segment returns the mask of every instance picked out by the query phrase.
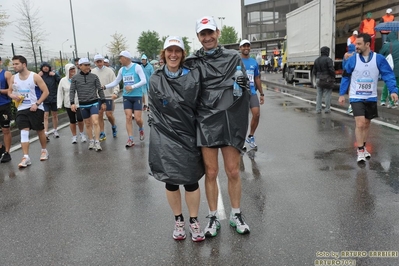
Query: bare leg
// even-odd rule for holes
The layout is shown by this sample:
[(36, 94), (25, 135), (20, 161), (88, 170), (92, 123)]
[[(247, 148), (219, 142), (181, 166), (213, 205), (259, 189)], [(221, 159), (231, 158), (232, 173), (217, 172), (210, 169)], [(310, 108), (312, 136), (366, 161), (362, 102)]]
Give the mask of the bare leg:
[(9, 153), (10, 151), (12, 139), (11, 131), (10, 128), (2, 128), (3, 138), (3, 143), (5, 147), (5, 151)]
[(180, 189), (176, 191), (172, 191), (166, 190), (166, 193), (167, 199), (174, 215), (176, 216), (182, 214), (182, 209), (181, 198)]
[(44, 112), (44, 128), (45, 132), (48, 132), (48, 126), (49, 112)]
[(99, 141), (100, 130), (99, 123), (99, 118), (98, 114), (94, 114), (92, 115), (91, 116), (91, 121), (93, 125), (95, 138), (96, 141)]
[(185, 191), (185, 199), (188, 209), (191, 218), (192, 217), (198, 217), (198, 213), (200, 204), (200, 188), (197, 189), (197, 190), (190, 192)]
[(250, 135), (254, 135), (259, 123), (260, 113), (260, 108), (258, 107), (253, 107), (255, 108), (251, 108), (252, 117), (250, 127)]
[(221, 148), (224, 161), (225, 169), (228, 179), (228, 190), (230, 198), (230, 201), (232, 208), (240, 208), (241, 194), (241, 182), (239, 169), (240, 157), (240, 153), (236, 148), (229, 146)]
[(58, 115), (57, 111), (52, 111), (52, 118), (53, 128), (56, 130), (58, 127)]
[(133, 136), (133, 131), (132, 114), (132, 109), (125, 109), (124, 112), (125, 112), (126, 128), (128, 135), (128, 137)]
[(204, 160), (205, 170), (205, 190), (209, 208), (210, 211), (217, 211), (218, 195), (218, 188), (216, 179), (218, 174), (218, 153), (219, 149), (213, 148), (202, 147), (202, 152)]

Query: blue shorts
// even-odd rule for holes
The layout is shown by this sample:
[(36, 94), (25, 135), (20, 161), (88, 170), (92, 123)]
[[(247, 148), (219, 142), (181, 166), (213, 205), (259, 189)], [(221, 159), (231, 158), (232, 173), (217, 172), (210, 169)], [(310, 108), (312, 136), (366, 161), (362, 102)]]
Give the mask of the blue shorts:
[(47, 112), (53, 111), (56, 112), (57, 110), (57, 104), (58, 103), (54, 102), (49, 103), (43, 102), (44, 111)]
[(129, 109), (137, 111), (142, 111), (142, 96), (138, 96), (140, 97), (123, 97), (123, 103), (124, 109)]
[(95, 104), (81, 106), (80, 104), (79, 109), (80, 109), (83, 119), (87, 119), (91, 117), (92, 115), (97, 114), (98, 116), (99, 110), (98, 103), (93, 103)]
[[(113, 111), (114, 109), (114, 100), (110, 99), (106, 99), (105, 101), (106, 105), (106, 111)], [(100, 99), (98, 105), (101, 106), (102, 103)]]

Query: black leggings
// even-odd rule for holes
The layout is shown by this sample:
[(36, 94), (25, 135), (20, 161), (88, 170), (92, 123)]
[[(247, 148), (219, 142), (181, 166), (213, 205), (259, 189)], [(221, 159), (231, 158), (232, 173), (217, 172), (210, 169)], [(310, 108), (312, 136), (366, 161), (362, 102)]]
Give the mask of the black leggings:
[[(184, 185), (184, 187), (187, 192), (191, 192), (196, 191), (199, 187), (199, 185), (197, 181), (196, 183), (192, 184)], [(179, 190), (179, 185), (174, 185), (166, 183), (165, 186), (165, 188), (169, 191), (175, 191)]]
[(67, 113), (69, 118), (70, 123), (72, 124), (76, 124), (78, 122), (76, 121), (81, 122), (83, 121), (83, 118), (81, 114), (80, 108), (77, 108), (76, 112), (74, 112), (70, 109), (72, 108), (66, 108)]

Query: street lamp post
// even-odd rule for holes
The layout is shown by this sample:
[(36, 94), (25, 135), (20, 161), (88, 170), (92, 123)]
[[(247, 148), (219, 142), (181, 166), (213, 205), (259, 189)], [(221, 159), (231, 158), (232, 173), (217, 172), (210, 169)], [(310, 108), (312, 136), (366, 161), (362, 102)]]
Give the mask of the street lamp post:
[(75, 29), (74, 24), (73, 13), (72, 4), (71, 0), (69, 1), (70, 3), (71, 16), (72, 22), (73, 34), (74, 40), (75, 52), (75, 56), (78, 57), (78, 53), (76, 41)]
[(218, 17), (218, 18), (221, 22), (221, 31), (223, 28), (223, 19), (224, 21), (225, 17)]

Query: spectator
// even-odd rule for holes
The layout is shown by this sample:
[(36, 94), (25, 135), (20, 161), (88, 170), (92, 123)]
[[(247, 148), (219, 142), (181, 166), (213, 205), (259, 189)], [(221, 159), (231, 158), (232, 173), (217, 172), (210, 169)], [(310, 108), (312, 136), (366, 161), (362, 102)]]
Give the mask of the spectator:
[[(392, 15), (392, 10), (393, 9), (389, 8), (386, 10), (386, 14), (381, 18), (380, 23), (389, 22), (393, 21), (394, 19), (394, 15)], [(380, 31), (381, 35), (382, 42), (382, 46), (387, 40), (387, 37), (390, 32), (391, 31)]]
[[(399, 42), (397, 36), (397, 32), (390, 32), (387, 37), (387, 41), (382, 47), (380, 51), (380, 53), (385, 57), (389, 55), (387, 54), (392, 54), (392, 56), (394, 63), (394, 67), (393, 71), (396, 79), (396, 84), (398, 88), (399, 86)], [(387, 96), (388, 96), (389, 103), (386, 108), (396, 108), (395, 102), (393, 101), (388, 93), (387, 85), (385, 83), (384, 85), (381, 96), (381, 105), (385, 105)]]
[(372, 19), (372, 13), (370, 12), (369, 11), (366, 15), (366, 19), (363, 20), (360, 24), (359, 29), (360, 33), (365, 33), (369, 34), (371, 38), (371, 42), (370, 47), (371, 51), (374, 51), (375, 49), (375, 44), (376, 30), (375, 32), (376, 23), (374, 19)]
[(355, 45), (356, 44), (356, 40), (358, 33), (358, 31), (357, 30), (353, 31), (352, 37), (351, 35), (347, 40), (347, 45), (349, 48), (350, 43), (351, 44)]
[(335, 72), (333, 60), (329, 57), (330, 47), (325, 46), (320, 49), (321, 56), (315, 60), (313, 69), (316, 76), (317, 82), (317, 92), (316, 109), (316, 113), (320, 115), (322, 108), (322, 102), (323, 94), (325, 97), (325, 113), (331, 113), (330, 107), (332, 90), (334, 85), (335, 77)]

